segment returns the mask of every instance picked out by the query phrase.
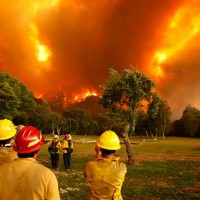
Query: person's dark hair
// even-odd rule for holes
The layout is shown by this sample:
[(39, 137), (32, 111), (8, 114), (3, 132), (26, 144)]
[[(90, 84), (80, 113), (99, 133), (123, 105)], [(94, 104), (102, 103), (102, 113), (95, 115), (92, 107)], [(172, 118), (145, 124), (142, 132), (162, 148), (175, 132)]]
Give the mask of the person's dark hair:
[(18, 157), (21, 158), (33, 158), (36, 153), (38, 153), (38, 150), (30, 153), (23, 154), (19, 153), (18, 152)]
[(0, 146), (5, 146), (5, 145), (10, 143), (12, 138), (11, 138), (4, 140), (0, 140)]
[(109, 150), (101, 148), (100, 149), (100, 150), (102, 154), (102, 156), (104, 156), (112, 154), (116, 152), (116, 150)]

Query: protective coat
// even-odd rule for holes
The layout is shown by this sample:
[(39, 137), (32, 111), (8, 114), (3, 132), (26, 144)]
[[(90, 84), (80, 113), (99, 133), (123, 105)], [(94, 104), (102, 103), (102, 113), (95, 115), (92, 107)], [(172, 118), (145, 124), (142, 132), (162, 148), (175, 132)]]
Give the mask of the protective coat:
[(114, 158), (110, 160), (110, 159), (101, 158), (96, 161), (91, 161), (86, 164), (86, 167), (84, 172), (88, 182), (90, 190), (90, 200), (121, 200), (123, 199), (121, 195), (121, 189), (127, 169), (124, 163), (119, 162), (119, 158), (114, 157)]
[(20, 158), (14, 161), (1, 165), (0, 168), (0, 199), (5, 200), (7, 199), (18, 200), (60, 200), (60, 198), (57, 179), (52, 171), (45, 167), (34, 159), (32, 158)]
[[(68, 140), (63, 140), (63, 142), (61, 144), (63, 152), (63, 153), (67, 153), (67, 149), (65, 149), (69, 147), (68, 144)], [(71, 148), (73, 148), (73, 142), (71, 142)]]

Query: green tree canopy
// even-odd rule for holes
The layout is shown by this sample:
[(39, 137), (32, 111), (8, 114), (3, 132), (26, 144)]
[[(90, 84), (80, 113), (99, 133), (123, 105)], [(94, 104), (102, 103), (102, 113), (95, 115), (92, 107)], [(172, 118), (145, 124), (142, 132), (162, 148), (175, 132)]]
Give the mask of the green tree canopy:
[(196, 109), (198, 108), (193, 107), (189, 104), (188, 104), (183, 112), (182, 118), (173, 122), (172, 127), (171, 134), (174, 135), (178, 136), (195, 137), (200, 137), (200, 110)]
[(51, 108), (47, 102), (40, 99), (35, 99), (36, 105), (35, 109), (30, 113), (29, 118), (29, 125), (32, 125), (43, 131), (44, 133), (49, 132), (47, 133), (52, 132), (53, 117), (52, 117), (54, 113), (53, 112), (51, 109)]
[(70, 109), (65, 109), (62, 116), (64, 118), (63, 120), (65, 123), (65, 128), (66, 130), (75, 134), (85, 135), (86, 134), (93, 134), (94, 132), (95, 122), (92, 118), (89, 112), (86, 110), (82, 108), (74, 108)]
[(96, 117), (95, 118), (96, 124), (97, 122), (96, 135), (100, 135), (101, 134), (105, 131), (107, 130), (111, 130), (113, 126), (113, 121), (110, 117), (109, 115), (105, 114), (98, 113)]
[(35, 105), (34, 96), (32, 92), (27, 89), (25, 85), (24, 85), (15, 78), (11, 77), (8, 73), (1, 72), (0, 75), (0, 117), (3, 118), (7, 118), (12, 120), (15, 116), (31, 112), (35, 107)]
[(102, 106), (110, 111), (110, 114), (116, 117), (117, 116), (128, 122), (131, 126), (130, 132), (134, 134), (138, 110), (139, 111), (142, 108), (144, 100), (149, 101), (152, 94), (152, 92), (155, 87), (155, 83), (148, 77), (144, 73), (140, 72), (136, 69), (133, 68), (133, 70), (126, 69), (120, 74), (116, 71), (114, 69), (110, 69), (110, 76), (109, 80), (105, 84), (101, 86), (104, 91), (102, 96), (99, 102)]

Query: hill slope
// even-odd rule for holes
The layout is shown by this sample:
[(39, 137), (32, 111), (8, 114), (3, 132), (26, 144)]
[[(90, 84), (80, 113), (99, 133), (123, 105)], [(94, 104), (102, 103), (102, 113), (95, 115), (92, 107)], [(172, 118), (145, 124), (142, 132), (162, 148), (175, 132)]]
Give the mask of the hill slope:
[(91, 96), (89, 97), (88, 97), (85, 99), (79, 102), (72, 104), (71, 104), (66, 108), (83, 108), (87, 110), (89, 110), (89, 112), (93, 115), (95, 115), (99, 113), (105, 113), (106, 111), (106, 109), (105, 109), (98, 103), (99, 97), (95, 96)]

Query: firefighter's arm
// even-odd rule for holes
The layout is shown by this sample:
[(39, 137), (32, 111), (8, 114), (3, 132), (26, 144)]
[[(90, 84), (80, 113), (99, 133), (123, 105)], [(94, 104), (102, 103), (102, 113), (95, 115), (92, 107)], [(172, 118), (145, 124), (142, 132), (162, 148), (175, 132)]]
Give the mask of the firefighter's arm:
[(50, 147), (52, 143), (52, 141), (49, 141), (47, 144), (48, 147)]

